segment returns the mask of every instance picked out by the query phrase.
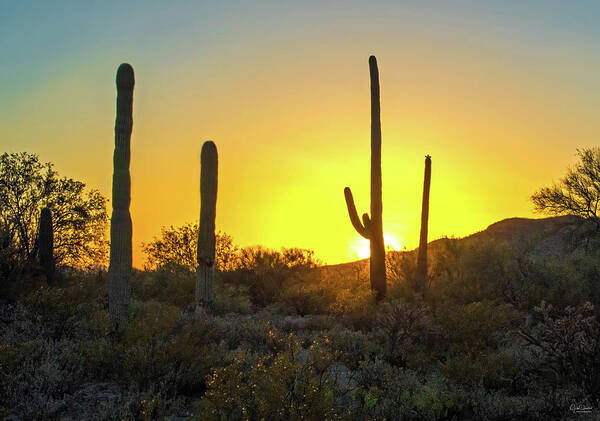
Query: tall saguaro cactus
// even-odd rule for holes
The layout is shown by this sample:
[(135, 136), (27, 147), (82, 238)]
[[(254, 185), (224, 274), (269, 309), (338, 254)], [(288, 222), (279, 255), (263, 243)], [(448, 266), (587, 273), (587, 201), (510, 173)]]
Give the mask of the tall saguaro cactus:
[(116, 79), (117, 93), (115, 130), (114, 168), (112, 192), (112, 203), (113, 209), (111, 218), (109, 280), (109, 310), (113, 324), (117, 328), (124, 326), (128, 321), (131, 292), (132, 250), (132, 223), (129, 209), (131, 198), (131, 184), (129, 168), (130, 164), (130, 141), (133, 123), (132, 115), (134, 80), (134, 71), (130, 64), (124, 63), (118, 67)]
[(196, 314), (201, 315), (211, 310), (212, 304), (213, 282), (215, 258), (215, 225), (218, 179), (218, 157), (216, 145), (212, 141), (208, 141), (203, 144), (201, 152), (201, 171), (200, 182), (201, 204), (198, 240), (197, 253), (196, 296)]
[(371, 92), (371, 206), (371, 217), (366, 212), (362, 217), (362, 224), (358, 216), (350, 188), (346, 187), (344, 192), (350, 219), (352, 224), (358, 233), (370, 241), (370, 274), (371, 288), (376, 294), (378, 301), (386, 296), (386, 277), (384, 241), (382, 223), (382, 186), (381, 163), (381, 134), (380, 111), (380, 98), (379, 77), (377, 63), (375, 56), (370, 56), (369, 61)]
[(425, 158), (425, 167), (422, 206), (420, 240), (418, 254), (417, 267), (415, 285), (417, 293), (422, 296), (425, 292), (427, 284), (427, 253), (428, 231), (429, 203), (431, 175), (431, 158), (428, 154)]
[(39, 258), (40, 264), (45, 274), (48, 284), (52, 283), (55, 267), (53, 252), (53, 231), (51, 210), (45, 206), (41, 211), (40, 215), (38, 239), (39, 249)]

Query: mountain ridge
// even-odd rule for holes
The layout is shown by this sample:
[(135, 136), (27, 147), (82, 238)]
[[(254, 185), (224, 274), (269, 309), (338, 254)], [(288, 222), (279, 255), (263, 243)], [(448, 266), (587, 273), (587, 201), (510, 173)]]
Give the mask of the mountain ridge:
[[(576, 236), (591, 228), (584, 223), (582, 218), (571, 215), (565, 215), (543, 218), (534, 218), (516, 217), (506, 218), (491, 224), (486, 228), (463, 237), (444, 237), (428, 242), (429, 253), (433, 254), (441, 249), (447, 241), (456, 241), (469, 244), (479, 241), (493, 241), (506, 244), (533, 259), (540, 259), (561, 256), (575, 252), (581, 249), (581, 245), (577, 240)], [(345, 274), (358, 272), (368, 266), (369, 258), (365, 258), (354, 261), (330, 265), (320, 266), (321, 270), (328, 272), (332, 271), (338, 274)], [(415, 254), (418, 249), (387, 252), (402, 254)], [(578, 229), (583, 226), (583, 230), (578, 234)]]

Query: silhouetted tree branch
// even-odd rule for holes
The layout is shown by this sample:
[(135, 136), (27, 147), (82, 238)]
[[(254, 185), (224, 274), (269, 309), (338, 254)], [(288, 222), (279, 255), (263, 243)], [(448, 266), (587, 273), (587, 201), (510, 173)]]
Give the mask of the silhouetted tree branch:
[(0, 156), (0, 225), (5, 238), (22, 261), (31, 261), (36, 257), (38, 248), (37, 235), (41, 207), (51, 208), (54, 236), (54, 257), (57, 264), (80, 267), (105, 265), (107, 254), (107, 242), (105, 238), (105, 230), (108, 217), (106, 210), (106, 199), (96, 190), (85, 191), (85, 183), (64, 177), (60, 178), (51, 163), (41, 163), (36, 154), (20, 153), (5, 153)]
[(535, 211), (552, 215), (574, 215), (595, 223), (596, 229), (600, 228), (599, 208), (600, 200), (600, 148), (587, 148), (576, 151), (580, 160), (574, 168), (570, 168), (565, 176), (559, 182), (550, 187), (544, 187), (531, 196)]

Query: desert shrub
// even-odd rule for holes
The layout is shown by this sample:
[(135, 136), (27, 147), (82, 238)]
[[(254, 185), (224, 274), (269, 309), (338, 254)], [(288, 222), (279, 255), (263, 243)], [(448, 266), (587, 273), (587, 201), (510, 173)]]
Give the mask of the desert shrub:
[(214, 329), (210, 321), (180, 325), (180, 310), (176, 307), (155, 303), (137, 304), (126, 330), (119, 335), (105, 337), (86, 343), (83, 353), (87, 370), (92, 374), (94, 378), (126, 385), (131, 383), (143, 391), (160, 384), (163, 396), (171, 398), (181, 393), (198, 394), (204, 391), (206, 378), (212, 368), (224, 365), (229, 359), (229, 348), (223, 338), (224, 334), (223, 330)]
[(253, 309), (251, 298), (247, 286), (239, 285), (226, 284), (217, 280), (214, 285), (213, 309), (216, 314), (235, 313), (250, 314)]
[(279, 295), (279, 301), (285, 306), (291, 309), (298, 315), (303, 316), (310, 314), (322, 314), (327, 312), (330, 306), (335, 301), (335, 296), (333, 291), (328, 289), (323, 288), (318, 285), (310, 285), (296, 284), (288, 287), (282, 290)]
[(582, 391), (582, 398), (597, 406), (600, 402), (600, 325), (595, 308), (589, 302), (577, 307), (569, 306), (563, 309), (559, 309), (542, 302), (527, 319), (519, 333), (525, 342), (535, 354), (538, 363), (533, 368), (537, 374), (552, 383), (556, 382), (560, 385), (567, 381), (576, 386)]
[(337, 291), (336, 298), (330, 307), (330, 312), (346, 325), (355, 329), (369, 330), (373, 328), (376, 317), (376, 305), (375, 300), (368, 285), (362, 285), (355, 288), (344, 288)]
[(106, 283), (95, 274), (78, 271), (71, 273), (64, 273), (59, 286), (50, 287), (43, 285), (37, 287), (26, 293), (21, 301), (32, 313), (40, 317), (44, 322), (48, 334), (56, 340), (64, 336), (69, 337), (89, 334), (88, 328), (93, 329), (97, 327), (89, 324), (90, 318), (105, 307), (107, 303), (104, 298), (106, 294)]
[(178, 308), (154, 302), (143, 303), (133, 302), (130, 320), (126, 329), (118, 335), (106, 336), (86, 344), (85, 355), (89, 369), (99, 377), (107, 379), (124, 381), (130, 379), (145, 387), (154, 378), (160, 378), (164, 371), (168, 369), (169, 349), (169, 344), (165, 339), (173, 330), (181, 312)]
[(132, 281), (132, 290), (134, 298), (140, 301), (154, 301), (185, 308), (193, 304), (195, 293), (195, 279), (192, 274), (180, 273), (174, 273), (160, 269), (153, 272), (135, 272)]
[(435, 313), (436, 323), (440, 326), (442, 335), (441, 339), (447, 347), (448, 352), (455, 353), (470, 353), (474, 355), (481, 350), (496, 349), (511, 327), (515, 327), (519, 319), (519, 313), (511, 306), (504, 303), (488, 300), (474, 302), (464, 305), (459, 305), (452, 303), (445, 303), (437, 308)]
[[(550, 393), (536, 390), (530, 390), (525, 394), (516, 395), (482, 389), (478, 389), (470, 393), (469, 415), (474, 419), (495, 421), (512, 420), (535, 421), (542, 419), (559, 419), (563, 420), (586, 419), (585, 415), (577, 414), (569, 408), (577, 400), (571, 389), (562, 387)], [(593, 415), (587, 419), (594, 419)]]
[(522, 309), (530, 309), (542, 300), (560, 306), (581, 304), (587, 300), (595, 302), (600, 299), (600, 267), (597, 252), (575, 253), (558, 258), (535, 259), (510, 248), (508, 244), (480, 240), (466, 243), (456, 240), (449, 239), (444, 242), (441, 250), (434, 255), (434, 273), (432, 299), (464, 303), (486, 300), (500, 299)]
[(400, 368), (378, 359), (363, 362), (360, 367), (358, 379), (359, 388), (353, 392), (350, 399), (346, 399), (345, 407), (349, 408), (348, 413), (355, 419), (385, 419), (418, 420), (460, 419), (467, 401), (467, 397), (462, 389), (438, 374), (432, 373), (425, 376), (414, 371)]
[(327, 363), (321, 360), (302, 364), (294, 355), (293, 350), (287, 350), (271, 356), (260, 356), (246, 352), (240, 352), (231, 364), (214, 372), (209, 378), (207, 392), (202, 400), (201, 413), (202, 419), (229, 420), (256, 419), (287, 420), (316, 419), (338, 419), (338, 414), (332, 406), (334, 395), (330, 381), (324, 378)]
[(452, 354), (446, 358), (440, 369), (445, 376), (452, 379), (458, 383), (473, 388), (483, 387), (485, 390), (510, 389), (516, 377), (521, 375), (523, 367), (514, 359), (509, 355), (492, 351), (482, 352), (477, 355)]
[(26, 419), (52, 419), (61, 408), (60, 402), (66, 394), (72, 393), (85, 376), (81, 363), (81, 356), (77, 344), (67, 339), (56, 340), (46, 339), (37, 339), (25, 342), (0, 345), (0, 401), (0, 413), (4, 416), (19, 415)]
[(310, 250), (292, 248), (279, 251), (271, 250), (260, 247), (243, 248), (239, 252), (238, 267), (234, 270), (220, 273), (220, 279), (227, 283), (246, 286), (252, 298), (254, 304), (263, 307), (274, 303), (284, 287), (284, 282), (296, 283), (302, 280), (309, 270), (315, 267), (318, 263), (314, 256), (314, 252)]
[[(185, 273), (176, 273), (160, 269), (152, 272), (136, 272), (132, 281), (132, 289), (135, 298), (140, 301), (146, 301), (150, 300), (176, 306), (182, 309), (188, 309), (193, 306), (195, 293), (195, 278), (193, 274)], [(231, 312), (249, 314), (252, 309), (252, 304), (247, 287), (223, 282), (219, 273), (214, 284), (213, 309), (216, 315)]]
[(519, 292), (524, 280), (519, 269), (517, 257), (507, 244), (481, 240), (467, 243), (452, 239), (446, 239), (443, 243), (442, 249), (436, 254), (433, 266), (433, 294), (443, 300), (464, 304), (481, 300), (502, 298), (506, 301), (516, 305), (519, 298)]
[(29, 309), (40, 316), (44, 320), (48, 330), (52, 332), (52, 337), (57, 339), (70, 334), (75, 320), (78, 313), (81, 309), (78, 302), (69, 297), (71, 290), (60, 288), (50, 288), (43, 286), (26, 296), (25, 302)]
[(415, 252), (397, 251), (388, 251), (386, 254), (386, 270), (388, 282), (388, 296), (393, 297), (406, 297), (412, 294), (414, 287), (415, 277), (417, 262), (417, 256)]
[(591, 252), (586, 254), (574, 254), (569, 256), (537, 262), (527, 262), (524, 266), (523, 272), (526, 278), (526, 283), (523, 289), (527, 304), (527, 308), (532, 309), (542, 300), (559, 307), (564, 307), (570, 305), (580, 305), (587, 301), (596, 304), (600, 302), (600, 294), (598, 286), (600, 285), (600, 267), (598, 259), (600, 255)]
[(425, 361), (425, 350), (430, 348), (435, 336), (440, 329), (434, 323), (430, 310), (422, 304), (404, 303), (386, 303), (377, 315), (377, 326), (384, 334), (388, 359), (395, 365), (406, 367), (410, 359), (410, 365), (422, 365)]
[(383, 341), (378, 332), (370, 332), (356, 331), (337, 326), (339, 327), (328, 331), (324, 339), (334, 353), (339, 354), (339, 359), (348, 367), (353, 370), (357, 370), (363, 360), (365, 361), (384, 358), (386, 351)]

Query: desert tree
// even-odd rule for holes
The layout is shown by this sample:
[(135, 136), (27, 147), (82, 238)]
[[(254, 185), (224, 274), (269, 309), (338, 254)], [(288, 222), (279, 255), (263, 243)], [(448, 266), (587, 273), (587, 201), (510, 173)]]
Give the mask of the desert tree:
[(37, 155), (24, 152), (18, 153), (5, 153), (0, 156), (0, 221), (3, 243), (10, 246), (19, 261), (23, 263), (32, 262), (36, 259), (39, 249), (38, 232), (41, 209), (47, 207), (52, 212), (52, 227), (54, 238), (54, 260), (57, 265), (77, 267), (105, 266), (107, 257), (107, 242), (105, 236), (105, 230), (107, 221), (106, 200), (96, 189), (87, 190), (84, 183), (73, 179), (59, 176), (51, 163), (42, 163)]
[[(163, 227), (160, 234), (147, 243), (142, 243), (142, 250), (146, 258), (144, 269), (152, 271), (164, 271), (189, 275), (194, 275), (197, 264), (197, 250), (198, 224), (188, 223), (180, 226)], [(234, 243), (232, 237), (222, 232), (217, 232), (215, 250), (215, 270), (220, 271), (228, 271), (236, 269), (239, 249)]]
[(600, 148), (585, 148), (576, 150), (579, 161), (574, 167), (568, 169), (567, 174), (557, 183), (549, 187), (543, 187), (531, 196), (535, 211), (552, 215), (574, 215), (594, 223), (596, 230), (600, 229), (600, 217), (599, 213), (600, 197)]

